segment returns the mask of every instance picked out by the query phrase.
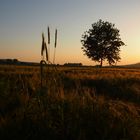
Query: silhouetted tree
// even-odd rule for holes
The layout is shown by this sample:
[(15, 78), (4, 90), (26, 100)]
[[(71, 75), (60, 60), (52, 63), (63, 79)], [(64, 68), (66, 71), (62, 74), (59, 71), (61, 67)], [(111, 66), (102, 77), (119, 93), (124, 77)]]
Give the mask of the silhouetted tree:
[(87, 31), (82, 35), (82, 39), (81, 41), (83, 46), (82, 49), (87, 56), (94, 61), (100, 62), (101, 67), (102, 65), (104, 60), (107, 60), (110, 65), (114, 64), (115, 63), (120, 60), (119, 51), (120, 53), (120, 46), (126, 45), (122, 42), (120, 36), (119, 31), (116, 27), (115, 29), (115, 25), (109, 22), (105, 21), (102, 21), (100, 18), (100, 20), (93, 24), (92, 23), (92, 28)]

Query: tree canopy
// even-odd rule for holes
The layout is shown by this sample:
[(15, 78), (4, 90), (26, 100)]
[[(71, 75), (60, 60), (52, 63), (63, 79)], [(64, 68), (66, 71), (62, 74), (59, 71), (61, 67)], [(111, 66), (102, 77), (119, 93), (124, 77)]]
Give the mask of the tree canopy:
[(102, 21), (100, 18), (100, 20), (92, 24), (92, 28), (85, 32), (84, 33), (82, 36), (82, 38), (81, 42), (83, 46), (82, 49), (84, 52), (84, 54), (88, 56), (88, 58), (92, 59), (93, 61), (100, 62), (101, 67), (103, 63), (103, 61), (107, 60), (107, 61), (110, 65), (114, 64), (121, 59), (120, 56), (119, 51), (120, 53), (120, 46), (121, 46), (125, 45), (123, 41), (121, 41), (120, 34), (119, 35), (119, 31), (116, 27), (115, 29), (115, 24), (113, 24), (107, 21)]

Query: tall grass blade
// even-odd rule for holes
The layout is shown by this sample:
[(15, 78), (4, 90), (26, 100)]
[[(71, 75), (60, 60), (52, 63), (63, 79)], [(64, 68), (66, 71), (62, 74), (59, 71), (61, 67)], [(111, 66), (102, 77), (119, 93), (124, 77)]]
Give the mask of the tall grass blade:
[(48, 25), (48, 61), (50, 61), (50, 30)]
[(48, 25), (48, 44), (50, 44), (50, 30)]
[(56, 48), (54, 50), (53, 62), (53, 64), (55, 64), (55, 60)]
[(44, 47), (45, 45), (46, 57), (46, 61), (48, 61), (48, 54), (47, 45), (45, 41)]
[(57, 28), (55, 31), (55, 39), (54, 50), (53, 63), (54, 65), (55, 63), (55, 57), (56, 51), (57, 39)]
[(41, 83), (40, 82), (41, 85), (41, 89), (43, 85), (43, 81), (44, 75), (43, 66), (47, 64), (46, 63), (45, 60), (41, 60), (40, 63), (40, 77)]
[(55, 46), (54, 46), (56, 49), (57, 41), (57, 28), (55, 31)]
[(44, 46), (45, 40), (44, 33), (42, 33), (42, 41), (41, 54), (42, 58), (43, 56), (43, 52), (45, 48)]

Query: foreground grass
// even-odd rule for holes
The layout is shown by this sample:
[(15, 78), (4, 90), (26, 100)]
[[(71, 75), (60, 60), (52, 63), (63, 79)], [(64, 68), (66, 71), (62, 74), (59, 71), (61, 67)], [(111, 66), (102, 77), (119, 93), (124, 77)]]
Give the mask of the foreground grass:
[(75, 68), (59, 67), (55, 73), (51, 67), (44, 75), (43, 87), (40, 89), (40, 76), (38, 67), (6, 67), (1, 67), (0, 74), (0, 135), (1, 139), (21, 139), (25, 140), (30, 139), (58, 139), (77, 140), (103, 139), (114, 140), (125, 139), (136, 140), (140, 139), (140, 69), (110, 69), (80, 68)]

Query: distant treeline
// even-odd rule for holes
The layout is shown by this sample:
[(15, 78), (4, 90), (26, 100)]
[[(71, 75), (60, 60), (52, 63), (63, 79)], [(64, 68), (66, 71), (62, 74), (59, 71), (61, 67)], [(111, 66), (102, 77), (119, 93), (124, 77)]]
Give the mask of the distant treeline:
[(37, 65), (35, 66), (39, 65), (39, 63), (31, 62), (22, 62), (17, 59), (0, 59), (0, 64), (3, 64), (8, 65), (6, 64), (11, 65)]
[(65, 63), (64, 66), (83, 66), (82, 63)]
[[(31, 66), (29, 65), (33, 66), (36, 66), (41, 65), (39, 63), (35, 62), (22, 62), (17, 59), (0, 59), (0, 64), (7, 65), (26, 65)], [(79, 66), (77, 67), (82, 66), (83, 66), (82, 63), (66, 63), (62, 66)], [(57, 66), (60, 66), (58, 63)], [(52, 66), (54, 65), (53, 63)]]

